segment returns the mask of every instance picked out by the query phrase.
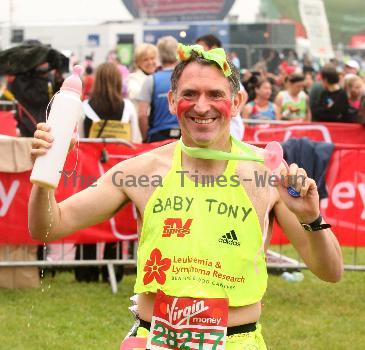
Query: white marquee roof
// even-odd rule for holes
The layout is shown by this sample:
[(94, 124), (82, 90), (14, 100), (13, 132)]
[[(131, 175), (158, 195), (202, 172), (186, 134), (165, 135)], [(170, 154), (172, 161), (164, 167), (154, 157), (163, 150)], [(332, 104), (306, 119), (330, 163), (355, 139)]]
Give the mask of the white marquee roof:
[[(5, 26), (10, 24), (13, 26), (51, 25), (90, 24), (102, 23), (106, 21), (128, 21), (133, 19), (121, 0), (0, 0), (0, 25)], [(229, 14), (237, 16), (240, 22), (253, 22), (258, 9), (260, 0), (236, 0)]]

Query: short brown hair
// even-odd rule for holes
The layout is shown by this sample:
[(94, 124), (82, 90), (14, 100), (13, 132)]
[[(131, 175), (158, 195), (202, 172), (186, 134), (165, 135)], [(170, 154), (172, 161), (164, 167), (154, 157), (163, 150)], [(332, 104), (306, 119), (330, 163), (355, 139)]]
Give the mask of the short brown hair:
[[(176, 66), (172, 74), (171, 79), (171, 89), (173, 93), (176, 93), (178, 80), (180, 79), (181, 75), (184, 70), (190, 63), (195, 62), (202, 65), (210, 65), (208, 66), (214, 65), (221, 70), (221, 68), (213, 61), (208, 60), (199, 56), (196, 52), (193, 51), (190, 58), (188, 60), (182, 61)], [(236, 67), (228, 60), (227, 61), (229, 66), (231, 70), (231, 75), (227, 77), (228, 80), (231, 87), (231, 92), (234, 97), (240, 89), (240, 76), (238, 71)]]
[(330, 84), (335, 84), (339, 83), (339, 75), (337, 71), (335, 66), (332, 64), (325, 64), (321, 70), (321, 75), (322, 79), (326, 81)]
[(290, 75), (289, 75), (287, 79), (288, 79), (288, 82), (293, 84), (299, 82), (303, 82), (305, 79), (304, 75), (300, 73), (294, 73)]

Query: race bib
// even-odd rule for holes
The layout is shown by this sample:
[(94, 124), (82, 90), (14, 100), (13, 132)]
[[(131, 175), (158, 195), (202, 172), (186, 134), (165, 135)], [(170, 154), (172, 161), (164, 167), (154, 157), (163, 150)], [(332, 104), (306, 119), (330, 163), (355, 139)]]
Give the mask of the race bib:
[(147, 342), (147, 348), (153, 350), (164, 350), (169, 349), (178, 350), (224, 350), (226, 338), (228, 317), (228, 299), (220, 298), (202, 298), (172, 297), (165, 294), (159, 290), (156, 296), (150, 332)]

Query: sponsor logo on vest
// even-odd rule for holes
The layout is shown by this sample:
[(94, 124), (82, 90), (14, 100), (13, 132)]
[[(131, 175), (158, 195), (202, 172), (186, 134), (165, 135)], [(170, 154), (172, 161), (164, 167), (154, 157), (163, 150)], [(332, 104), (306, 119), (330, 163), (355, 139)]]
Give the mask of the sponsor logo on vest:
[(221, 318), (207, 317), (195, 317), (198, 315), (210, 309), (205, 303), (204, 300), (193, 300), (192, 304), (179, 308), (177, 305), (178, 298), (174, 298), (172, 304), (167, 304), (167, 311), (170, 324), (180, 325), (184, 324), (189, 325), (190, 321), (207, 323), (219, 325)]
[(234, 230), (230, 230), (232, 231), (228, 232), (222, 236), (219, 240), (220, 243), (222, 243), (236, 246), (240, 246), (240, 242), (239, 242), (235, 232)]
[(190, 227), (193, 219), (187, 219), (184, 225), (181, 218), (166, 218), (164, 222), (162, 237), (171, 237), (172, 234), (176, 234), (178, 238), (179, 237), (183, 237), (188, 234), (190, 234)]

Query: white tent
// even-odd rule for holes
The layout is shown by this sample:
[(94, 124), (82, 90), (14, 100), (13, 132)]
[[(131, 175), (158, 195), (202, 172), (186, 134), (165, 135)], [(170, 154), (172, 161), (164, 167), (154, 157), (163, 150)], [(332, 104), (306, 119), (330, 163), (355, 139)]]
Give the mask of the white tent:
[[(0, 49), (5, 49), (11, 46), (11, 35), (15, 36), (14, 32), (20, 32), (18, 41), (12, 42), (21, 42), (22, 40), (37, 39), (56, 48), (65, 52), (72, 52), (81, 58), (87, 55), (93, 54), (96, 61), (103, 61), (108, 51), (115, 47), (116, 37), (125, 34), (130, 34), (134, 36), (134, 40), (137, 44), (142, 41), (143, 29), (142, 20), (134, 19), (121, 0), (0, 0)], [(244, 0), (236, 0), (227, 17), (233, 18), (238, 22), (253, 22), (258, 11), (260, 0), (252, 0), (248, 2)]]
[[(122, 0), (0, 0), (0, 24), (13, 26), (56, 25), (94, 24), (101, 23), (108, 21), (129, 21), (133, 19), (131, 15), (124, 5)], [(253, 22), (258, 11), (260, 0), (236, 0), (228, 16), (236, 17), (239, 22)]]
[(106, 21), (127, 21), (133, 19), (121, 0), (29, 0), (0, 0), (0, 24), (10, 24), (11, 26), (58, 25), (93, 24), (102, 23)]

